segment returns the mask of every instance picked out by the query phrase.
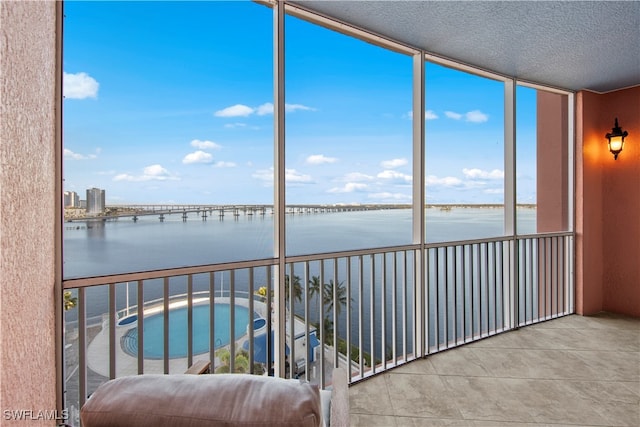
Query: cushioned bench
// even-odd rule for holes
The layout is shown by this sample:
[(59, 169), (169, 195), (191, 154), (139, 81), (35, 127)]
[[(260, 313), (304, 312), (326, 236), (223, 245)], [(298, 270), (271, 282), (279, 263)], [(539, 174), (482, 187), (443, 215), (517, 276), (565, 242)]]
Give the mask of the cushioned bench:
[(91, 396), (81, 410), (81, 420), (83, 427), (159, 427), (166, 426), (179, 427), (230, 426), (237, 425), (248, 426), (318, 426), (330, 423), (334, 427), (345, 426), (349, 424), (348, 395), (346, 376), (344, 369), (335, 369), (333, 391), (321, 393), (317, 386), (302, 381), (244, 374), (182, 375), (142, 375), (118, 378), (102, 384)]

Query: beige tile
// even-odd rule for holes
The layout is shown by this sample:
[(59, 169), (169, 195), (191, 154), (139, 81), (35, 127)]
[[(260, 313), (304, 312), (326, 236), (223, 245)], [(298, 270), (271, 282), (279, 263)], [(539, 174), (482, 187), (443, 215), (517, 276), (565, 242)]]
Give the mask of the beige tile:
[(431, 363), (431, 358), (425, 358), (412, 361), (393, 369), (391, 372), (393, 373), (414, 374), (437, 374)]
[(473, 352), (490, 375), (494, 377), (519, 378), (546, 379), (592, 379), (593, 373), (587, 363), (576, 357), (568, 351), (562, 350), (503, 349), (475, 348)]
[(439, 376), (433, 375), (391, 374), (386, 377), (391, 401), (395, 415), (416, 417), (463, 419), (457, 408), (453, 395), (443, 382)]
[(430, 362), (433, 367), (435, 372), (440, 375), (486, 376), (490, 375), (484, 366), (481, 359), (476, 356), (476, 352), (483, 350), (480, 349), (463, 348), (448, 351), (435, 354), (429, 357)]
[(567, 394), (576, 396), (581, 399), (589, 401), (592, 405), (607, 404), (615, 404), (619, 403), (624, 404), (640, 405), (640, 393), (634, 391), (629, 388), (625, 387), (625, 383), (610, 381), (565, 381), (561, 383)]
[(608, 403), (599, 405), (595, 408), (602, 416), (607, 421), (607, 425), (623, 426), (636, 427), (640, 426), (640, 403), (631, 404), (627, 403), (617, 403)]
[(620, 385), (620, 386), (625, 388), (635, 395), (639, 397), (640, 399), (640, 381), (626, 381), (622, 382), (617, 382), (616, 384)]
[(521, 329), (520, 331), (526, 333), (529, 344), (531, 349), (562, 350), (589, 349), (590, 345), (586, 343), (584, 338), (579, 333), (580, 329), (568, 329), (549, 328), (545, 329), (533, 329), (529, 331)]
[(578, 315), (570, 315), (551, 320), (542, 322), (528, 326), (526, 328), (535, 329), (574, 329), (579, 328), (590, 327), (594, 322), (588, 318)]
[[(435, 354), (399, 367), (370, 380), (357, 384), (351, 388), (367, 387), (362, 396), (351, 399), (356, 405), (358, 425), (428, 426), (433, 425), (516, 427), (548, 426), (561, 427), (571, 426), (640, 425), (640, 320), (603, 314), (594, 317), (568, 316), (485, 339), (472, 344)], [(384, 378), (385, 384), (368, 382)]]
[(385, 377), (391, 374), (380, 374), (367, 380), (357, 383), (349, 388), (350, 408), (351, 414), (376, 415), (387, 415), (392, 416), (394, 413), (389, 396), (389, 392), (386, 384)]
[(590, 379), (597, 379), (611, 381), (640, 381), (640, 353), (628, 352), (604, 351), (575, 351), (571, 354), (588, 366), (587, 370), (592, 374)]
[(630, 329), (640, 332), (640, 321), (636, 318), (610, 313), (603, 312), (592, 316), (579, 316), (588, 321), (585, 327), (594, 328)]
[[(640, 426), (640, 394), (625, 386), (626, 383), (611, 381), (575, 381), (571, 382), (565, 382), (561, 384), (567, 390), (567, 394), (583, 401), (597, 412), (608, 425), (633, 426)], [(574, 401), (571, 405), (575, 405)]]
[(386, 416), (363, 414), (357, 414), (351, 413), (349, 421), (351, 426), (356, 427), (360, 426), (365, 427), (395, 427), (399, 425), (396, 422), (396, 418), (392, 416)]
[(617, 351), (640, 352), (640, 330), (616, 328), (608, 329), (576, 329), (577, 337), (582, 344), (575, 349), (602, 350)]
[(540, 423), (531, 423), (509, 422), (487, 421), (473, 421), (471, 426), (478, 427), (576, 427), (575, 425), (569, 424), (562, 424)]
[(556, 381), (546, 380), (526, 380), (521, 383), (509, 383), (507, 387), (508, 393), (515, 398), (525, 403), (527, 410), (535, 422), (553, 424), (596, 425), (606, 425), (606, 419), (601, 416), (588, 401), (568, 392), (564, 386), (565, 381), (561, 380)]
[(487, 338), (468, 344), (464, 347), (473, 348), (516, 348), (514, 349), (523, 348), (532, 348), (532, 339), (520, 329), (506, 332)]
[(418, 417), (397, 417), (396, 422), (397, 426), (408, 427), (473, 427), (473, 422), (465, 420), (445, 419), (441, 419)]
[(514, 395), (510, 389), (516, 384), (523, 383), (523, 380), (498, 378), (472, 377), (448, 376), (450, 377), (441, 377), (454, 397), (457, 407), (464, 419), (469, 420), (503, 421), (516, 422), (530, 422), (534, 421), (525, 404), (526, 400)]

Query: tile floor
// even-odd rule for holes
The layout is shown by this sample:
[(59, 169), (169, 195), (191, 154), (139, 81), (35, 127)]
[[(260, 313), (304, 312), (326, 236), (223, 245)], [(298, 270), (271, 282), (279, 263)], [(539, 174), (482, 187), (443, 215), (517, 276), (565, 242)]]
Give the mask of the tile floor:
[(587, 317), (573, 315), (522, 328), (412, 362), (351, 386), (349, 391), (352, 426), (564, 426), (640, 426), (640, 319), (602, 313)]

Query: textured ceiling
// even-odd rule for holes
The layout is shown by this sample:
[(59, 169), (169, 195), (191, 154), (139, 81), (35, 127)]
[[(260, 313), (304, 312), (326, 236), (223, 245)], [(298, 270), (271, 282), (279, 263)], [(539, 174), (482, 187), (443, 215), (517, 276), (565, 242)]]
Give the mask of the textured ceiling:
[(640, 1), (595, 2), (591, 1), (513, 1), (507, 2), (485, 1), (407, 1), (305, 0), (292, 2), (314, 11), (437, 55), (531, 82), (572, 90), (585, 89), (604, 92), (640, 84)]

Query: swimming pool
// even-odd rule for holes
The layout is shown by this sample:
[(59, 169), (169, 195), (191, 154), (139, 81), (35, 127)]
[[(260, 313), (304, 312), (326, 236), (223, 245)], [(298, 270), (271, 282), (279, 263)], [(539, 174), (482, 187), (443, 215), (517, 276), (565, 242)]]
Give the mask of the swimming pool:
[[(187, 323), (188, 319), (186, 306), (169, 310), (169, 359), (187, 357), (188, 335)], [(144, 318), (144, 359), (162, 359), (164, 355), (164, 313), (158, 313)], [(209, 352), (209, 336), (210, 332), (209, 311), (209, 303), (196, 305), (193, 308), (193, 355)], [(229, 323), (230, 305), (223, 303), (214, 303), (214, 310), (215, 330), (214, 328), (215, 349), (228, 345), (230, 341), (230, 328)], [(235, 305), (234, 336), (236, 340), (245, 335), (249, 321), (249, 308)], [(127, 331), (120, 341), (123, 349), (128, 355), (137, 356), (138, 348), (138, 329), (134, 327)], [(254, 319), (260, 316), (254, 313)]]

